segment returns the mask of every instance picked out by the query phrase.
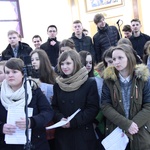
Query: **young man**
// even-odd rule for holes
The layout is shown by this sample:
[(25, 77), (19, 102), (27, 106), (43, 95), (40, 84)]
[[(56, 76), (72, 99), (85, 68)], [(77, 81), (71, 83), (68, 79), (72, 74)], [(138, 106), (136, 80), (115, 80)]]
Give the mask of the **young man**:
[(38, 35), (34, 35), (32, 39), (32, 41), (35, 47), (35, 49), (40, 48), (40, 47), (42, 43), (42, 38)]
[(92, 54), (93, 58), (95, 58), (95, 52), (92, 41), (91, 37), (87, 36), (85, 36), (85, 34), (83, 32), (83, 28), (82, 24), (80, 20), (77, 20), (73, 22), (73, 31), (71, 39), (74, 41), (76, 50), (78, 51), (76, 52), (79, 52), (83, 50), (88, 51)]
[(93, 37), (95, 51), (96, 53), (96, 59), (97, 63), (102, 61), (102, 56), (104, 51), (108, 49), (108, 48), (112, 46), (116, 46), (118, 41), (120, 38), (119, 33), (116, 27), (114, 26), (109, 26), (105, 21), (104, 15), (102, 14), (96, 14), (94, 18), (94, 23), (96, 24), (98, 31)]
[(150, 36), (147, 35), (141, 32), (141, 23), (139, 19), (135, 19), (131, 20), (131, 26), (133, 34), (130, 38), (130, 40), (133, 46), (134, 50), (136, 50), (137, 54), (142, 58), (143, 58), (143, 49), (146, 42), (150, 40)]
[(126, 38), (130, 38), (132, 35), (132, 30), (130, 25), (124, 25), (123, 29), (122, 30), (124, 34), (125, 39)]
[(32, 50), (32, 49), (28, 44), (20, 42), (19, 36), (18, 32), (14, 31), (15, 30), (11, 30), (9, 31), (8, 32), (8, 41), (9, 43), (7, 47), (2, 53), (2, 60), (7, 60), (12, 57), (20, 58), (22, 57), (29, 56), (29, 55)]
[(56, 34), (57, 36), (57, 27), (54, 25), (50, 25), (49, 27), (48, 25), (47, 32), (48, 38), (47, 42), (46, 42), (39, 47), (44, 50), (47, 54), (52, 65), (53, 66), (55, 67), (57, 65), (57, 61), (59, 54), (59, 43), (61, 42), (57, 41)]

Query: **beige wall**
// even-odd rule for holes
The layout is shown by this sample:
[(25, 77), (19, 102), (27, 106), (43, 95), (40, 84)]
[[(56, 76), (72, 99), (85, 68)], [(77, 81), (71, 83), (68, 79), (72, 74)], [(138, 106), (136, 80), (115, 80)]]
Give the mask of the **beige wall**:
[[(132, 19), (133, 15), (132, 0), (123, 0), (123, 4), (116, 6), (113, 7), (109, 7), (105, 9), (97, 9), (93, 11), (89, 11), (89, 12), (86, 11), (85, 0), (76, 0), (78, 1), (78, 5), (80, 14), (80, 17), (82, 21), (84, 26), (90, 31), (90, 35), (93, 36), (96, 32), (97, 30), (95, 25), (93, 21), (95, 14), (99, 13), (103, 13), (105, 15), (106, 21), (109, 25), (116, 25), (117, 20), (119, 19), (123, 20), (123, 24), (130, 24), (130, 20)], [(121, 28), (123, 26), (122, 24)]]

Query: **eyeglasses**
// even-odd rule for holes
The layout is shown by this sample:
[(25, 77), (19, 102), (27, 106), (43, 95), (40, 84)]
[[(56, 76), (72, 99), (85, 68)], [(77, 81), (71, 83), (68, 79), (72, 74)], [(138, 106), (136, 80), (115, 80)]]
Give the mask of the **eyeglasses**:
[(35, 43), (39, 43), (41, 41), (32, 41)]
[(56, 30), (51, 30), (48, 32), (54, 32), (55, 34)]

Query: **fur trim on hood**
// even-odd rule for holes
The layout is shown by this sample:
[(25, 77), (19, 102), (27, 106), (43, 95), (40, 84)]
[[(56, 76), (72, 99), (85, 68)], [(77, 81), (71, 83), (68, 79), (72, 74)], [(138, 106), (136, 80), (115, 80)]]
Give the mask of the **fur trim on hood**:
[[(150, 76), (149, 70), (147, 66), (143, 64), (138, 64), (140, 65), (136, 65), (135, 68), (135, 77), (144, 81), (147, 81), (149, 77), (149, 74)], [(115, 68), (113, 67), (108, 67), (104, 70), (104, 74), (103, 78), (105, 79), (109, 79), (115, 81), (117, 80), (117, 77), (115, 72)]]

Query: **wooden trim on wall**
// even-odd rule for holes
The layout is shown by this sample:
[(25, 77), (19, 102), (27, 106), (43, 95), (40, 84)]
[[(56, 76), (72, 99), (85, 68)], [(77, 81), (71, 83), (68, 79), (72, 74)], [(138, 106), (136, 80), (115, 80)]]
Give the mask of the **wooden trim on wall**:
[(138, 4), (138, 0), (132, 0), (133, 12), (134, 18), (140, 19), (139, 18), (139, 11)]

